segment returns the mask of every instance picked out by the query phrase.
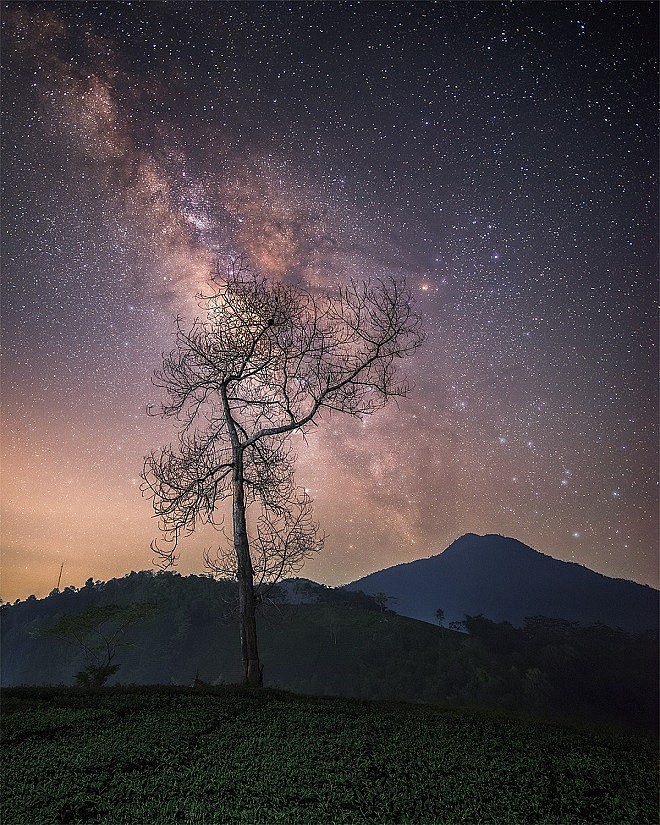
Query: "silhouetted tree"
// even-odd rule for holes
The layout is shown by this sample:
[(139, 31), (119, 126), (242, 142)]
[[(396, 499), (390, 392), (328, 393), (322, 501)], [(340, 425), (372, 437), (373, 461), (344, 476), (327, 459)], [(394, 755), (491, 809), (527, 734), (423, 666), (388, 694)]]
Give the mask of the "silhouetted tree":
[(439, 625), (442, 625), (445, 616), (444, 611), (442, 608), (438, 608), (435, 613), (435, 615)]
[(381, 612), (385, 612), (387, 609), (388, 602), (395, 601), (394, 597), (391, 597), (381, 591), (372, 595), (371, 597)]
[[(293, 458), (289, 442), (292, 432), (306, 434), (324, 412), (346, 413), (358, 417), (374, 412), (390, 399), (406, 395), (407, 385), (396, 381), (398, 360), (416, 351), (423, 339), (419, 317), (413, 312), (409, 290), (391, 278), (349, 283), (331, 297), (278, 282), (273, 283), (247, 270), (239, 259), (211, 279), (212, 294), (200, 297), (207, 316), (186, 329), (178, 318), (175, 348), (163, 358), (163, 367), (155, 373), (155, 384), (165, 389), (168, 397), (156, 414), (181, 422), (177, 445), (165, 447), (146, 456), (143, 474), (145, 494), (150, 495), (166, 543), (152, 545), (165, 567), (175, 563), (178, 538), (191, 533), (199, 522), (214, 523), (217, 502), (232, 499), (232, 526), (229, 548), (205, 557), (215, 571), (232, 571), (238, 581), (240, 630), (244, 680), (251, 685), (261, 685), (255, 615), (259, 582), (272, 581), (300, 568), (306, 557), (321, 548), (307, 495), (297, 494), (293, 481)], [(245, 509), (252, 504), (257, 508), (256, 531), (249, 537)]]
[(157, 605), (150, 603), (137, 603), (127, 605), (112, 604), (92, 607), (79, 613), (64, 613), (54, 624), (34, 630), (34, 635), (59, 639), (83, 652), (87, 660), (87, 666), (74, 676), (81, 686), (92, 687), (102, 687), (109, 677), (118, 670), (119, 665), (112, 663), (119, 648), (130, 646), (122, 638), (129, 627), (157, 613)]

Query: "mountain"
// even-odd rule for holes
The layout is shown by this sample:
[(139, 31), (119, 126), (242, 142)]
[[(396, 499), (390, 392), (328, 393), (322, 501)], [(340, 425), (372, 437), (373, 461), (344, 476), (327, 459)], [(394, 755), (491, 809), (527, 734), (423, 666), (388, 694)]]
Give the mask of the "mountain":
[(398, 614), (428, 622), (437, 622), (436, 612), (440, 607), (444, 612), (444, 622), (459, 621), (466, 615), (482, 615), (496, 622), (506, 621), (520, 627), (528, 616), (560, 618), (586, 625), (602, 624), (632, 632), (658, 628), (658, 590), (629, 581), (607, 577), (575, 563), (561, 561), (539, 552), (515, 539), (491, 534), (481, 536), (469, 533), (459, 538), (440, 554), (381, 570), (346, 585), (346, 589), (371, 594), (383, 593), (394, 598), (387, 605)]

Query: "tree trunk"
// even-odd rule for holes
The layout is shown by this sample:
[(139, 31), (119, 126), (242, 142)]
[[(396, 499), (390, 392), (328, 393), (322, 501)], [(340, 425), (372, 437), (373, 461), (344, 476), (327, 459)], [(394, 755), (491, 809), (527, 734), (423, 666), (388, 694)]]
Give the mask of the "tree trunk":
[(239, 601), (239, 621), (243, 670), (243, 680), (245, 684), (260, 687), (262, 683), (262, 672), (259, 660), (257, 642), (254, 585), (254, 575), (250, 555), (246, 521), (243, 475), (243, 451), (237, 450), (234, 455), (233, 486), (233, 528), (234, 546), (237, 562)]

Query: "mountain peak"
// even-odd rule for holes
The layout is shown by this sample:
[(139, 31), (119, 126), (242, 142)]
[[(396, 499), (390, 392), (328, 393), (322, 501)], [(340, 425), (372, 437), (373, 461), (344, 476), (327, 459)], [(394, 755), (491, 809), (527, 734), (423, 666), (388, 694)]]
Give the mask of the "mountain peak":
[(433, 556), (382, 570), (349, 584), (347, 588), (371, 594), (382, 592), (392, 597), (392, 608), (400, 614), (435, 623), (437, 609), (442, 608), (446, 621), (460, 621), (467, 615), (483, 615), (494, 621), (507, 621), (520, 626), (527, 617), (538, 615), (572, 621), (587, 625), (601, 623), (631, 631), (658, 627), (658, 591), (632, 582), (607, 577), (576, 563), (562, 561), (542, 553), (514, 538), (493, 534), (467, 533), (457, 539), (442, 552)]
[(486, 549), (491, 550), (495, 549), (522, 550), (530, 551), (534, 553), (539, 553), (535, 549), (514, 538), (501, 535), (502, 534), (489, 533), (482, 535), (469, 532), (456, 539), (444, 552), (452, 550)]

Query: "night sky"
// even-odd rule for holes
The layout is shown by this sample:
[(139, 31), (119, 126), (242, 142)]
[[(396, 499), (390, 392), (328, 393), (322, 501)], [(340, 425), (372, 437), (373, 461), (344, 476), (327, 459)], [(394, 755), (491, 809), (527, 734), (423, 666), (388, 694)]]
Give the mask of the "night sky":
[[(314, 497), (316, 516), (328, 536), (324, 552), (304, 567), (304, 575), (332, 585), (381, 568), (439, 552), (464, 532), (507, 534), (560, 559), (577, 561), (605, 574), (657, 585), (656, 278), (657, 246), (656, 64), (657, 6), (652, 3), (98, 3), (4, 4), (3, 9), (3, 277), (2, 599), (49, 593), (64, 562), (62, 588), (153, 566), (149, 543), (158, 533), (149, 502), (139, 492), (143, 455), (170, 439), (169, 425), (146, 416), (145, 406), (162, 398), (149, 380), (171, 340), (175, 316), (194, 317), (196, 295), (216, 260), (243, 253), (257, 271), (317, 288), (379, 273), (405, 276), (413, 285), (428, 336), (424, 349), (406, 364), (413, 388), (409, 398), (368, 419), (327, 419), (298, 451), (297, 479)], [(183, 543), (179, 572), (202, 572), (202, 550), (218, 540), (206, 531)]]

